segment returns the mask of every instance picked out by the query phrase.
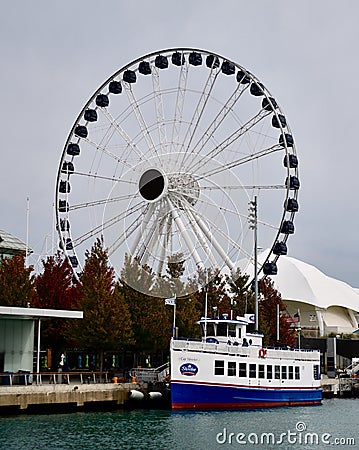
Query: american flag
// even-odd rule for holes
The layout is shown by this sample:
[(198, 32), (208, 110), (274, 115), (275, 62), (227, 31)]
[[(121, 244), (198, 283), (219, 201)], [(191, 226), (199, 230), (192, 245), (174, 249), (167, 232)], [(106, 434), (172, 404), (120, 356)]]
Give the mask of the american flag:
[(300, 317), (299, 313), (296, 313), (292, 316), (288, 315), (286, 318), (286, 321), (289, 323), (298, 323), (300, 321)]

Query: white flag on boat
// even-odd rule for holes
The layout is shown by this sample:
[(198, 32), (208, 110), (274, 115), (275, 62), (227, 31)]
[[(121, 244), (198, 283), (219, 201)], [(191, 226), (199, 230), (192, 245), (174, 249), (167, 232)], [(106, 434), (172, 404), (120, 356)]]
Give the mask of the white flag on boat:
[(176, 295), (173, 295), (175, 296), (167, 299), (165, 299), (165, 305), (168, 305), (175, 306), (176, 302)]
[(245, 319), (250, 323), (255, 323), (255, 315), (253, 314), (245, 314)]

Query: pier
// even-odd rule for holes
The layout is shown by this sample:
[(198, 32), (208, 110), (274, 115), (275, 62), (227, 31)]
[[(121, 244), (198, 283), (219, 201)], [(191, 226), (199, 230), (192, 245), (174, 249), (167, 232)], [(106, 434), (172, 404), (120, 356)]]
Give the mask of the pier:
[(342, 397), (359, 397), (359, 379), (352, 377), (338, 377), (334, 378), (323, 378), (321, 382), (322, 390), (323, 394), (323, 398)]
[(59, 373), (41, 373), (2, 375), (0, 389), (0, 414), (46, 412), (65, 412), (85, 410), (95, 410), (125, 408), (161, 407), (166, 403), (165, 387), (163, 383), (158, 384), (139, 382), (134, 378), (129, 382), (119, 382), (115, 376), (112, 380), (106, 379), (106, 374), (97, 372), (89, 373)]

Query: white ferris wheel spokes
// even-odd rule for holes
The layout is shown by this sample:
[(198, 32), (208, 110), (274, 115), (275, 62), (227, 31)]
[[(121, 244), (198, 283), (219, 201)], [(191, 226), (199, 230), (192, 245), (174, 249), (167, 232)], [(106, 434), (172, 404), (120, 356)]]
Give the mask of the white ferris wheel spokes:
[[(298, 162), (293, 138), (286, 119), (276, 100), (255, 76), (238, 64), (220, 56), (204, 50), (180, 48), (155, 52), (133, 61), (111, 76), (91, 97), (78, 116), (66, 141), (59, 165), (56, 188), (56, 211), (60, 245), (69, 259), (76, 277), (81, 273), (85, 252), (99, 236), (103, 236), (113, 266), (120, 277), (126, 255), (144, 270), (164, 277), (170, 261), (182, 263), (184, 280), (192, 276), (200, 269), (216, 268), (234, 273), (239, 269), (246, 273), (253, 262), (253, 234), (251, 230), (249, 203), (258, 196), (258, 245), (269, 250), (266, 260), (258, 269), (265, 274), (275, 274), (278, 255), (286, 254), (288, 236), (294, 232), (293, 218), (298, 209)], [(150, 294), (150, 287), (131, 286)]]

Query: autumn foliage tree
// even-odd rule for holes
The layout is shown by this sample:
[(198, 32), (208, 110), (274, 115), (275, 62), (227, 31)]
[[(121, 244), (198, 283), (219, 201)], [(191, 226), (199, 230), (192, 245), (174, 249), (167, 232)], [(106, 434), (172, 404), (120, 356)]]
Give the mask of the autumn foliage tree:
[[(42, 261), (43, 271), (35, 279), (35, 284), (37, 295), (34, 305), (40, 308), (61, 309), (74, 309), (77, 299), (77, 289), (72, 283), (73, 274), (67, 260), (59, 252), (54, 256), (49, 256), (47, 259)], [(58, 360), (58, 354), (62, 352), (67, 343), (65, 335), (66, 323), (66, 319), (60, 319), (53, 318), (42, 320), (41, 331), (41, 339), (42, 345), (52, 349), (54, 355)]]
[(24, 255), (15, 255), (12, 257), (3, 259), (0, 264), (0, 305), (5, 306), (26, 307), (33, 304), (36, 297), (36, 293), (34, 285), (33, 267), (25, 267), (25, 259)]
[(124, 348), (133, 343), (133, 336), (129, 311), (121, 291), (115, 282), (114, 269), (109, 265), (108, 252), (104, 247), (102, 239), (97, 239), (91, 250), (86, 252), (86, 259), (78, 290), (78, 309), (83, 311), (85, 318), (73, 321), (68, 326), (68, 336), (77, 342), (80, 347), (94, 351), (100, 355), (100, 368), (102, 372), (105, 351)]

